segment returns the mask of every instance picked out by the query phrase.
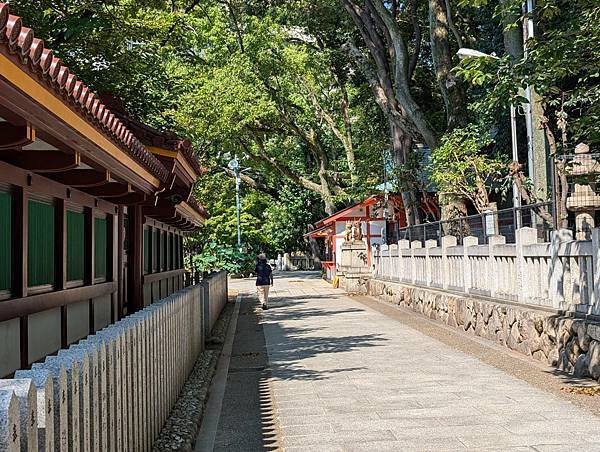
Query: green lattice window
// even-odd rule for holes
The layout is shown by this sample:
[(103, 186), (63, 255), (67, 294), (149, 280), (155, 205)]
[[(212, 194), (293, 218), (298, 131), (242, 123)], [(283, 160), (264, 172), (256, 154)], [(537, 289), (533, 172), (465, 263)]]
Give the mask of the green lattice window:
[(54, 283), (55, 237), (55, 211), (54, 207), (51, 203), (38, 201), (30, 200), (28, 204), (28, 286), (31, 287), (45, 285)]
[(94, 229), (94, 278), (106, 278), (107, 272), (107, 254), (108, 249), (107, 238), (107, 218), (95, 218)]
[(12, 285), (11, 283), (12, 271), (12, 212), (12, 197), (10, 193), (0, 191), (0, 250), (2, 250), (0, 253), (0, 291), (10, 290)]
[(76, 212), (68, 210), (66, 215), (67, 229), (67, 281), (78, 281), (84, 279), (85, 259), (85, 218), (83, 212)]
[(149, 227), (144, 227), (143, 247), (144, 263), (144, 274), (148, 274), (150, 271), (150, 251), (151, 245), (150, 240), (151, 236), (151, 232)]

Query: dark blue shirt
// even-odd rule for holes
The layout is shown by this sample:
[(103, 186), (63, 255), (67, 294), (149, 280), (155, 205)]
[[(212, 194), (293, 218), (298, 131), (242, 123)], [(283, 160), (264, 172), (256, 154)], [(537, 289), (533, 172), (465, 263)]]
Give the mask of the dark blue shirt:
[(269, 285), (271, 284), (272, 270), (271, 266), (266, 263), (260, 262), (255, 266), (255, 272), (257, 276), (256, 286)]

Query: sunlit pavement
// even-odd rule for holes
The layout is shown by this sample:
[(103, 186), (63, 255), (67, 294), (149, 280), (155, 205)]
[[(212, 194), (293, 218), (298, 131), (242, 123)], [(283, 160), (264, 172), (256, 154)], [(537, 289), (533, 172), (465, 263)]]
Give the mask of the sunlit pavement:
[[(600, 419), (589, 412), (450, 347), (356, 301), (319, 279), (316, 273), (298, 273), (278, 274), (270, 298), (270, 309), (264, 312), (256, 306), (257, 322), (262, 326), (255, 334), (264, 334), (268, 359), (266, 384), (275, 407), (269, 427), (271, 444), (289, 451), (465, 450), (580, 450), (585, 451), (600, 450)], [(246, 300), (256, 300), (252, 280), (231, 280), (230, 287), (246, 294)]]

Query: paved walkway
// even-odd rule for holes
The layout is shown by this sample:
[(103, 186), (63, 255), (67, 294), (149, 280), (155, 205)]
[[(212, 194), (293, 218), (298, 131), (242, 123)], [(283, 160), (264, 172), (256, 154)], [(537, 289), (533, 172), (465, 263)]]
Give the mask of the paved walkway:
[[(344, 295), (309, 273), (276, 277), (270, 310), (253, 314), (250, 297), (240, 312), (240, 322), (231, 361), (243, 358), (243, 353), (255, 353), (243, 373), (239, 363), (230, 367), (215, 450), (261, 450), (278, 448), (292, 451), (481, 450), (523, 450), (552, 451), (565, 450), (600, 451), (600, 418), (577, 406), (539, 389), (467, 354), (456, 350)], [(232, 281), (231, 287), (253, 294), (252, 281)], [(252, 439), (245, 445), (232, 438), (238, 436)], [(269, 360), (260, 358), (266, 352)]]

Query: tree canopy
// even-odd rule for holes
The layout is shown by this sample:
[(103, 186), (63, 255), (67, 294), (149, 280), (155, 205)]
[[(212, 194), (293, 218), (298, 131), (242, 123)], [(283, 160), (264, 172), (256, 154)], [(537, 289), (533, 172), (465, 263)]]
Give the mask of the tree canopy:
[[(227, 163), (236, 155), (245, 171), (242, 175), (242, 240), (252, 249), (274, 253), (305, 248), (302, 235), (313, 221), (376, 191), (387, 165), (383, 156), (389, 153), (396, 169), (391, 174), (406, 206), (409, 222), (415, 223), (426, 219), (420, 209), (422, 192), (432, 188), (414, 175), (431, 170), (435, 189), (446, 193), (462, 186), (456, 195), (472, 206), (482, 183), (467, 168), (485, 169), (484, 185), (490, 181), (489, 174), (505, 173), (510, 154), (509, 103), (524, 103), (523, 88), (534, 87), (551, 133), (561, 136), (560, 144), (585, 140), (594, 147), (600, 139), (598, 46), (600, 42), (600, 9), (594, 0), (539, 0), (533, 14), (524, 14), (519, 1), (453, 0), (275, 0), (268, 2), (256, 0), (107, 0), (13, 0), (10, 5), (93, 90), (117, 94), (132, 114), (155, 128), (172, 130), (192, 140), (206, 172), (194, 193), (213, 215), (192, 244), (200, 251), (211, 243), (233, 247), (236, 241), (234, 183)], [(455, 54), (460, 47), (471, 47), (500, 57), (459, 60)], [(523, 42), (521, 27), (530, 18), (536, 34)], [(433, 151), (433, 167), (428, 168), (421, 156), (423, 144)], [(520, 118), (520, 142), (524, 142), (523, 124)]]

